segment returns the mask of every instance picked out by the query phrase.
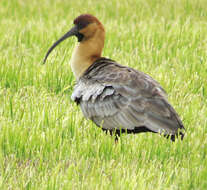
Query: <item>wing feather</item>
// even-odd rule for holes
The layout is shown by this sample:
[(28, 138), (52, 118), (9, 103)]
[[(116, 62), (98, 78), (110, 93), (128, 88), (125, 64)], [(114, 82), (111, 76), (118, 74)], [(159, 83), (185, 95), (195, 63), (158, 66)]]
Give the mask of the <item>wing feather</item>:
[(149, 76), (143, 73), (127, 67), (122, 66), (109, 59), (102, 58), (94, 63), (86, 72), (83, 77), (81, 77), (76, 86), (72, 95), (72, 99), (79, 103), (85, 117), (91, 119), (99, 126), (101, 126), (105, 129), (125, 129), (132, 130), (136, 128), (145, 126), (145, 127), (154, 132), (162, 132), (165, 134), (176, 134), (179, 128), (184, 128), (182, 123), (179, 117), (171, 105), (168, 103), (166, 93), (159, 84)]

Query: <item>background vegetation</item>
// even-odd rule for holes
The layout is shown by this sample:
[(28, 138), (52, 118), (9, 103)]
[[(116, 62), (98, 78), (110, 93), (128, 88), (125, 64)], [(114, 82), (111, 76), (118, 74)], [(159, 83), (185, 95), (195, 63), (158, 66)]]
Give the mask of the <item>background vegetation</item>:
[[(207, 24), (207, 0), (129, 0), (125, 1), (107, 0), (96, 1), (90, 0), (54, 0), (37, 1), (23, 0), (0, 0), (0, 189), (58, 189), (142, 189), (163, 189), (182, 190), (191, 189), (202, 190), (207, 189), (207, 140), (206, 136), (207, 130)], [(118, 144), (114, 144), (114, 139), (104, 133), (91, 122), (84, 119), (80, 110), (70, 99), (75, 81), (68, 63), (77, 39), (70, 39), (61, 44), (50, 56), (45, 66), (41, 64), (46, 52), (53, 42), (70, 29), (74, 18), (83, 13), (91, 13), (98, 17), (103, 23), (107, 32), (105, 47), (103, 55), (116, 60), (123, 65), (127, 65), (147, 73), (160, 82), (169, 95), (170, 101), (182, 118), (187, 131), (184, 141), (178, 140), (172, 143), (156, 134), (123, 135)]]

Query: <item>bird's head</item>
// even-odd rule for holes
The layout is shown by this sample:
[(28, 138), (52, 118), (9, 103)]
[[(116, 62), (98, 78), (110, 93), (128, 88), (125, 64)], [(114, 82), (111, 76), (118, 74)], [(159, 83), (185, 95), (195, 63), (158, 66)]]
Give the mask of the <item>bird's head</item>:
[(68, 38), (72, 36), (76, 36), (78, 40), (78, 42), (83, 43), (89, 40), (94, 37), (96, 33), (99, 33), (99, 37), (102, 37), (103, 39), (102, 40), (104, 41), (104, 37), (105, 33), (104, 28), (100, 21), (94, 16), (89, 14), (83, 14), (74, 19), (74, 26), (64, 35), (51, 46), (46, 55), (44, 59), (43, 63), (45, 63), (47, 58), (51, 52), (59, 43)]

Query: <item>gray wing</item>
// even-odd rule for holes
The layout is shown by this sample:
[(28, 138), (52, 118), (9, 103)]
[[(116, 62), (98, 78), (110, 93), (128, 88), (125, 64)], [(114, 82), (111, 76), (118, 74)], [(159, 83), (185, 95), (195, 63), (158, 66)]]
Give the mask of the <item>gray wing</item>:
[(79, 103), (85, 117), (91, 119), (98, 125), (105, 129), (124, 129), (133, 130), (137, 128), (145, 126), (148, 129), (154, 132), (161, 132), (165, 134), (176, 134), (179, 128), (183, 128), (182, 123), (174, 109), (168, 102), (164, 91), (159, 84), (146, 74), (127, 67), (122, 66), (108, 59), (101, 59), (90, 68), (78, 82), (72, 95), (72, 99)]

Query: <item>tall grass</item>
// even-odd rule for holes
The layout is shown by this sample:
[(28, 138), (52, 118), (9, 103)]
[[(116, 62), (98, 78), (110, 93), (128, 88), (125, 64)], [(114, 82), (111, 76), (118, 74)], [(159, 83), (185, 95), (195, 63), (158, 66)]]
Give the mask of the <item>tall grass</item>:
[[(77, 1), (59, 0), (32, 1), (28, 0), (0, 0), (0, 7), (0, 148), (0, 189), (128, 189), (164, 189), (183, 190), (190, 189), (203, 190), (207, 189), (207, 105), (207, 2), (203, 0), (130, 0), (126, 1), (104, 0), (100, 1), (84, 0)], [(147, 73), (160, 82), (169, 95), (169, 99), (181, 117), (186, 128), (186, 135), (183, 141), (178, 140), (174, 144), (156, 134), (122, 135), (118, 144), (114, 144), (114, 139), (104, 133), (91, 122), (83, 118), (81, 111), (70, 99), (75, 81), (68, 63), (77, 39), (69, 39), (56, 48), (49, 58), (46, 65), (41, 64), (45, 54), (51, 44), (71, 28), (73, 19), (81, 13), (91, 13), (98, 17), (103, 23), (107, 32), (105, 47), (103, 55), (111, 58), (122, 64), (127, 65)]]

